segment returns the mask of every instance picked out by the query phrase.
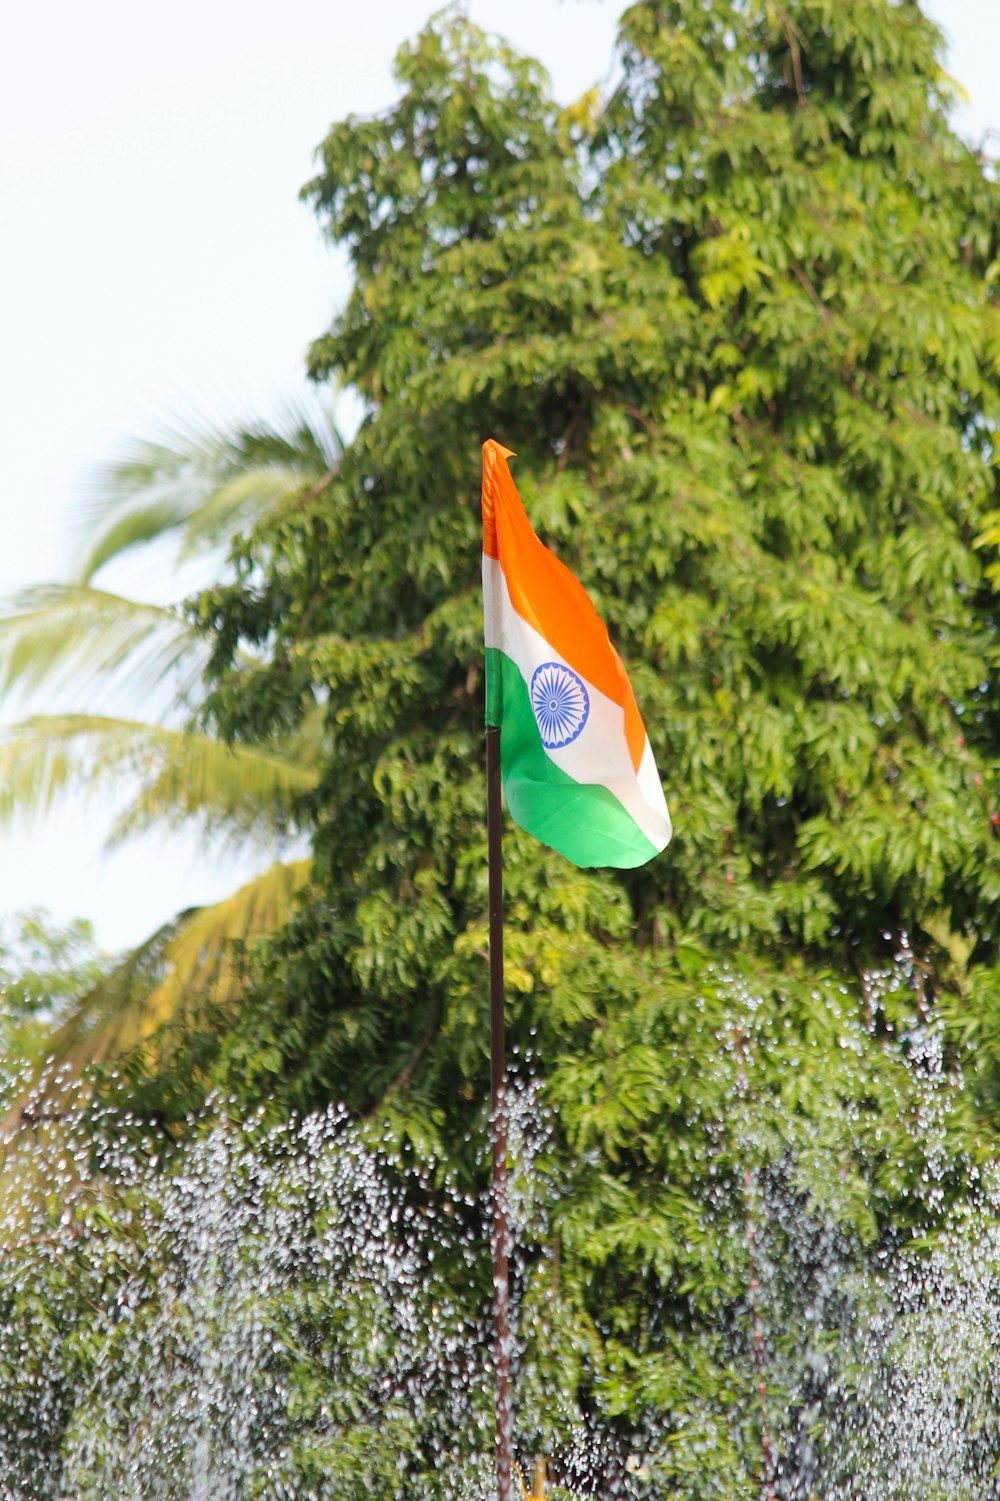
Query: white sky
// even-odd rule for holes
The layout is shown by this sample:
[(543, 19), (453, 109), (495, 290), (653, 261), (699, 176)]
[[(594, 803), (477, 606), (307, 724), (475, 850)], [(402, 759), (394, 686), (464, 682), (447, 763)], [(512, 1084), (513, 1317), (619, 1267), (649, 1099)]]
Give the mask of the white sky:
[[(0, 503), (0, 593), (65, 574), (73, 553), (73, 526), (90, 474), (130, 436), (146, 436), (173, 418), (200, 413), (219, 419), (252, 412), (301, 387), (303, 349), (324, 328), (349, 287), (343, 260), (319, 240), (316, 222), (296, 194), (312, 171), (312, 152), (334, 119), (380, 109), (392, 100), (391, 62), (395, 47), (422, 27), (434, 0), (285, 0), (279, 8), (269, 0), (38, 0), (6, 9), (0, 58), (0, 402), (4, 455)], [(155, 836), (108, 857), (101, 853), (108, 809), (67, 804), (33, 831), (0, 834), (0, 914), (42, 904), (61, 919), (88, 915), (109, 948), (136, 941), (180, 907), (223, 895), (253, 872), (183, 839)], [(559, 98), (569, 102), (608, 73), (619, 0), (467, 0), (470, 18), (544, 60)], [(1000, 121), (1000, 4), (995, 0), (934, 0), (929, 8), (950, 35), (950, 70), (973, 94), (961, 127), (976, 140)], [(147, 568), (135, 575), (134, 589), (169, 598), (169, 588)]]

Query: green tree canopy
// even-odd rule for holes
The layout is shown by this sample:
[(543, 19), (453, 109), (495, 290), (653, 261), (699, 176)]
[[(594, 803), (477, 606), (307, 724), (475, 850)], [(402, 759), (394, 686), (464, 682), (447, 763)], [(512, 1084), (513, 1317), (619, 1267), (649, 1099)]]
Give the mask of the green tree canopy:
[[(585, 581), (629, 667), (674, 814), (675, 842), (653, 865), (625, 876), (582, 873), (511, 828), (506, 839), (509, 1013), (514, 1048), (532, 1056), (557, 1113), (553, 1152), (563, 1186), (522, 1304), (547, 1310), (529, 1368), (564, 1394), (631, 1431), (651, 1413), (688, 1414), (686, 1433), (662, 1458), (664, 1494), (746, 1496), (757, 1475), (755, 1383), (711, 1332), (747, 1321), (749, 1182), (769, 1186), (861, 1247), (878, 1244), (961, 1190), (964, 1169), (996, 1136), (1000, 991), (996, 597), (985, 576), (997, 503), (993, 437), (1000, 401), (1000, 197), (990, 167), (952, 131), (939, 33), (911, 0), (642, 0), (624, 14), (615, 86), (560, 111), (541, 68), (447, 11), (398, 56), (399, 101), (382, 115), (333, 127), (306, 195), (355, 271), (348, 305), (310, 352), (311, 373), (360, 391), (366, 415), (329, 485), (265, 519), (236, 553), (236, 581), (203, 594), (193, 612), (212, 650), (207, 720), (232, 742), (268, 743), (293, 733), (320, 706), (327, 730), (318, 783), (304, 801), (316, 845), (315, 885), (287, 930), (261, 954), (255, 991), (215, 1063), (218, 1080), (245, 1098), (305, 1109), (332, 1099), (388, 1122), (403, 1146), (481, 1182), (487, 1081), (486, 910), (478, 445), (490, 435), (519, 451), (515, 472), (536, 530)], [(944, 1075), (961, 1059), (966, 1082), (931, 1142), (919, 1129), (931, 1037)]]
[[(906, 938), (942, 997), (993, 969), (1000, 855), (991, 800), (998, 725), (989, 684), (997, 648), (993, 598), (975, 542), (996, 495), (991, 436), (1000, 386), (1000, 321), (994, 301), (999, 196), (983, 161), (951, 132), (938, 32), (913, 4), (687, 3), (635, 4), (622, 19), (620, 77), (609, 100), (558, 110), (541, 69), (448, 12), (398, 57), (402, 99), (381, 117), (334, 126), (306, 194), (355, 267), (348, 306), (310, 353), (313, 375), (350, 382), (367, 397), (367, 415), (329, 489), (261, 526), (239, 555), (237, 583), (203, 595), (196, 610), (214, 650), (209, 714), (232, 739), (284, 734), (321, 703), (333, 746), (311, 808), (325, 893), (275, 960), (294, 990), (329, 971), (315, 1039), (293, 1028), (286, 1040), (302, 1103), (359, 1081), (376, 1100), (439, 1004), (448, 1035), (469, 999), (468, 1059), (479, 1058), (483, 890), (478, 449), (487, 434), (518, 448), (517, 476), (537, 529), (586, 580), (632, 673), (678, 826), (669, 854), (633, 877), (581, 876), (514, 833), (507, 840), (515, 987), (547, 1015), (563, 968), (592, 941), (619, 973), (634, 960), (662, 979), (691, 948), (758, 973), (856, 975)], [(339, 1017), (355, 1017), (357, 1047), (381, 1059), (358, 1072)]]

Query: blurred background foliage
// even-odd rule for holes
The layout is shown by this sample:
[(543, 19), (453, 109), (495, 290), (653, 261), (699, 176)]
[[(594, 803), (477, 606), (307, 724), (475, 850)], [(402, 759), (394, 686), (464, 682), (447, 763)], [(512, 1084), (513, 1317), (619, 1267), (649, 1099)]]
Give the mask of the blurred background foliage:
[[(512, 1052), (543, 1078), (560, 1184), (545, 1235), (559, 1250), (558, 1311), (524, 1369), (557, 1369), (585, 1418), (630, 1432), (698, 1403), (718, 1419), (746, 1404), (715, 1449), (712, 1495), (747, 1496), (761, 1468), (751, 1369), (734, 1370), (706, 1333), (747, 1313), (746, 1173), (762, 1174), (867, 1255), (948, 1209), (995, 1152), (1000, 1116), (1000, 829), (995, 428), (1000, 400), (1000, 198), (992, 165), (952, 132), (940, 34), (911, 0), (642, 0), (624, 14), (613, 86), (561, 110), (540, 68), (447, 9), (397, 56), (398, 100), (379, 116), (334, 125), (304, 195), (354, 266), (349, 302), (308, 352), (311, 377), (359, 392), (365, 415), (351, 440), (296, 422), (143, 447), (115, 472), (77, 580), (12, 603), (0, 625), (3, 681), (43, 685), (72, 669), (171, 687), (159, 722), (35, 717), (5, 735), (0, 810), (44, 809), (63, 787), (138, 771), (142, 789), (117, 832), (181, 816), (231, 837), (296, 833), (310, 852), (210, 912), (193, 913), (53, 1006), (48, 1047), (74, 1067), (111, 1061), (132, 1102), (176, 1132), (207, 1089), (279, 1117), (342, 1102), (398, 1153), (483, 1188), (489, 1071), (478, 445), (490, 436), (518, 450), (514, 472), (536, 530), (584, 580), (631, 672), (677, 829), (665, 856), (636, 873), (581, 873), (510, 826), (504, 840)], [(166, 613), (100, 593), (92, 579), (105, 561), (168, 528), (189, 548), (230, 544), (219, 582)], [(661, 1456), (661, 1495), (709, 1495), (693, 1450), (679, 1440)], [(952, 1093), (932, 1140), (916, 1125), (933, 1071)], [(553, 1262), (540, 1255), (521, 1295), (541, 1299)]]

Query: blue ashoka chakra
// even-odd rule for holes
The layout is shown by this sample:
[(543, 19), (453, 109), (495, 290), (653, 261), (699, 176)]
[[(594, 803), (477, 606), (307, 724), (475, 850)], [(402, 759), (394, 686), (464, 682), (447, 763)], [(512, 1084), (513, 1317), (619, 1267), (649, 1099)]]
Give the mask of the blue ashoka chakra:
[(590, 710), (589, 696), (583, 680), (571, 669), (560, 663), (549, 662), (541, 665), (533, 672), (530, 688), (530, 699), (544, 746), (548, 749), (557, 749), (566, 746), (577, 738), (585, 726)]

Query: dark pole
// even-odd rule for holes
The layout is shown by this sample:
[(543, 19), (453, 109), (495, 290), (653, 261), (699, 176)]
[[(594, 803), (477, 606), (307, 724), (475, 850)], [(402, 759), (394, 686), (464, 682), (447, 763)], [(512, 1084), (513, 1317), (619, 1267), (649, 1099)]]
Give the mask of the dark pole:
[(496, 1442), (498, 1501), (512, 1501), (512, 1414), (510, 1384), (510, 1348), (507, 1181), (507, 1132), (505, 1086), (505, 1050), (503, 949), (502, 829), (500, 751), (500, 729), (492, 726), (486, 729), (487, 763), (487, 790), (491, 1052), (491, 1115), (495, 1342), (496, 1368)]

